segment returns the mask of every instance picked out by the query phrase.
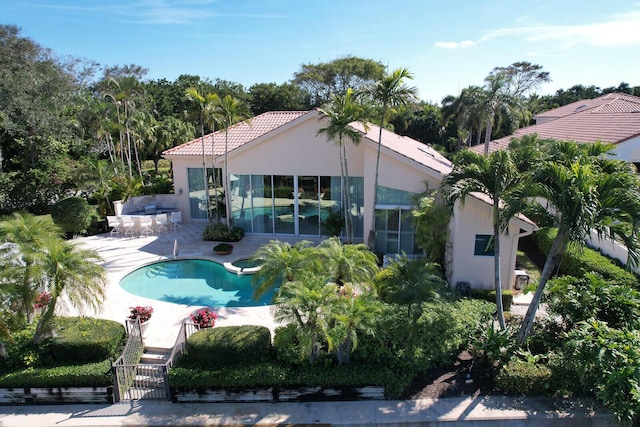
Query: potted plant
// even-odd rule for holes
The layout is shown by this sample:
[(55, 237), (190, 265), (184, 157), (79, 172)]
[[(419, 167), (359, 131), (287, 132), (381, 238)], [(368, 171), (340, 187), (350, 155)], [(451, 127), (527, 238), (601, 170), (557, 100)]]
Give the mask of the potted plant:
[(141, 324), (145, 323), (149, 321), (153, 312), (153, 308), (150, 306), (137, 306), (133, 307), (130, 307), (130, 314), (128, 318), (134, 320), (138, 317), (140, 318), (140, 322)]
[(215, 326), (215, 321), (218, 317), (216, 313), (207, 307), (200, 309), (194, 313), (190, 315), (192, 321), (201, 328), (211, 328)]
[(213, 250), (219, 255), (226, 255), (231, 253), (233, 249), (233, 245), (231, 243), (223, 242), (222, 242), (213, 247)]

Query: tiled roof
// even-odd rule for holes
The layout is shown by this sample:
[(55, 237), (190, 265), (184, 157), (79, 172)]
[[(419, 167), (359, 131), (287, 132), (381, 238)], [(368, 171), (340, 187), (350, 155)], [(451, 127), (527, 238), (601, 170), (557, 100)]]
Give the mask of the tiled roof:
[[(228, 150), (230, 151), (240, 146), (272, 131), (310, 112), (307, 111), (277, 111), (275, 112), (267, 112), (252, 118), (245, 122), (241, 122), (228, 128)], [(213, 156), (219, 156), (224, 154), (225, 144), (225, 130), (220, 130), (204, 136), (204, 151), (206, 156), (212, 156), (212, 136), (213, 134)], [(163, 152), (164, 156), (202, 156), (202, 140), (200, 136), (193, 140)]]
[[(318, 114), (313, 111), (277, 111), (275, 112), (267, 112), (253, 118), (246, 122), (242, 122), (229, 128), (228, 141), (228, 151), (232, 150), (295, 120), (306, 114)], [(383, 129), (382, 145), (387, 148), (401, 155), (427, 167), (442, 175), (451, 172), (451, 162), (431, 147), (407, 137), (401, 136), (387, 130)], [(202, 142), (200, 137), (191, 141), (163, 152), (163, 155), (170, 157), (177, 156), (202, 156)], [(224, 154), (225, 142), (225, 132), (221, 130), (214, 133), (213, 155), (219, 156)], [(353, 123), (352, 127), (362, 132), (366, 137), (374, 142), (378, 142), (379, 127), (371, 124), (366, 132), (361, 124)], [(211, 140), (212, 134), (207, 134), (204, 139), (204, 146), (205, 156), (211, 156), (212, 148)]]
[(637, 111), (640, 107), (640, 98), (630, 95), (618, 93), (610, 93), (594, 99), (582, 100), (534, 115), (534, 119), (544, 118), (546, 119), (563, 117), (568, 115), (577, 113), (592, 109), (603, 108), (611, 112), (620, 112), (618, 113)]
[[(405, 136), (401, 136), (393, 132), (383, 129), (382, 132), (382, 146), (405, 157), (429, 168), (442, 175), (449, 173), (452, 168), (451, 162), (430, 146), (417, 141)], [(377, 143), (380, 129), (377, 125), (370, 124), (366, 134), (362, 125), (354, 122), (351, 126), (364, 133), (367, 138)]]
[[(616, 144), (640, 135), (640, 97), (623, 94), (608, 94), (593, 100), (581, 101), (550, 111), (548, 116), (544, 112), (540, 116), (550, 117), (557, 116), (557, 118), (538, 124), (516, 130), (513, 135), (490, 141), (490, 151), (507, 148), (512, 139), (525, 135), (536, 134), (543, 139), (571, 140), (585, 143), (599, 141)], [(470, 148), (477, 152), (482, 153), (484, 149), (484, 144), (480, 144)], [(577, 111), (574, 110), (581, 105), (586, 105)], [(568, 111), (573, 108), (573, 112)]]

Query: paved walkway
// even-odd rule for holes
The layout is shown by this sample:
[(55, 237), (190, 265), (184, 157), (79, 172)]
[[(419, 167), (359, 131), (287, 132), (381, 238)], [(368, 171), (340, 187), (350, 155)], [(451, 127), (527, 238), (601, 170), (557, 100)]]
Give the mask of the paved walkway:
[[(453, 426), (457, 425), (536, 426), (556, 425), (561, 426), (610, 426), (617, 425), (613, 416), (590, 401), (527, 398), (487, 397), (480, 396), (466, 398), (426, 399), (395, 401), (317, 402), (301, 403), (254, 403), (179, 404), (175, 403), (141, 401), (125, 404), (103, 405), (77, 405), (13, 406), (0, 407), (0, 427), (17, 426), (208, 426), (269, 425), (292, 426), (298, 425), (373, 426)], [(103, 259), (107, 274), (106, 298), (101, 312), (84, 314), (123, 322), (129, 313), (129, 307), (136, 305), (150, 305), (154, 307), (152, 321), (145, 335), (145, 343), (151, 346), (170, 347), (174, 342), (182, 320), (201, 307), (157, 301), (130, 294), (120, 287), (119, 282), (127, 273), (144, 264), (173, 257), (174, 244), (177, 240), (179, 257), (202, 257), (228, 261), (250, 257), (257, 248), (275, 237), (249, 236), (234, 245), (233, 255), (218, 257), (212, 252), (213, 242), (203, 242), (201, 235), (205, 225), (185, 223), (183, 229), (154, 236), (135, 238), (112, 237), (108, 234), (77, 239), (77, 244), (96, 250)], [(247, 308), (219, 309), (218, 325), (255, 324), (275, 328), (271, 306)]]
[(594, 409), (590, 401), (560, 401), (552, 399), (516, 399), (497, 396), (397, 401), (320, 402), (300, 403), (244, 403), (180, 404), (149, 402), (109, 405), (79, 405), (24, 407), (0, 407), (0, 426), (58, 427), (73, 426), (306, 426), (314, 425), (337, 426), (498, 426), (619, 426), (612, 415)]

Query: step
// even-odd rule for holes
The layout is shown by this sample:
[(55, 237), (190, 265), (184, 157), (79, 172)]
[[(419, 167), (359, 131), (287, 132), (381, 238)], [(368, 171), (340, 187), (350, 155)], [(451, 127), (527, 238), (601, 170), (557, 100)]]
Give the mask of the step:
[(141, 357), (140, 362), (142, 364), (163, 364), (167, 362), (170, 356), (172, 351), (171, 349), (156, 347), (145, 347), (144, 352)]

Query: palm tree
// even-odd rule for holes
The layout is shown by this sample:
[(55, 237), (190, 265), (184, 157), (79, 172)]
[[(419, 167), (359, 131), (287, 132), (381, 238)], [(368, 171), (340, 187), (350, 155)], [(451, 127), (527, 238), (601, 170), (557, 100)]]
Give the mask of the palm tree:
[(339, 286), (349, 283), (357, 286), (366, 283), (368, 284), (379, 270), (377, 261), (377, 257), (365, 244), (342, 244), (339, 238), (334, 236), (323, 241), (317, 247), (318, 251), (317, 255), (324, 268), (323, 275), (331, 282), (335, 283)]
[[(109, 77), (108, 84), (109, 89), (102, 93), (104, 97), (112, 100), (116, 107), (118, 120), (120, 127), (120, 143), (121, 149), (126, 154), (128, 163), (129, 173), (129, 178), (133, 178), (132, 171), (132, 142), (131, 121), (133, 112), (136, 110), (137, 103), (144, 94), (144, 89), (139, 81), (134, 76), (117, 79)], [(126, 150), (123, 148), (125, 136), (126, 138), (127, 146)], [(141, 171), (139, 170), (141, 178)]]
[(106, 160), (99, 160), (95, 161), (89, 160), (88, 163), (92, 173), (92, 179), (96, 187), (96, 191), (101, 197), (105, 205), (104, 213), (109, 216), (114, 210), (109, 198), (109, 193), (112, 189), (111, 185), (115, 175), (114, 171)]
[(198, 114), (201, 133), (203, 181), (205, 192), (205, 198), (206, 214), (210, 224), (212, 224), (212, 218), (209, 206), (210, 204), (210, 195), (209, 191), (205, 152), (205, 134), (204, 125), (208, 118), (207, 113), (212, 105), (219, 99), (217, 95), (211, 93), (204, 95), (200, 94), (196, 87), (190, 87), (186, 89), (185, 95), (187, 99), (195, 103), (198, 108)]
[(572, 142), (552, 142), (549, 147), (549, 155), (536, 163), (531, 171), (535, 185), (531, 187), (530, 195), (535, 196), (552, 207), (545, 210), (558, 231), (545, 262), (540, 280), (526, 314), (517, 338), (518, 345), (523, 345), (530, 333), (541, 298), (546, 284), (556, 270), (570, 242), (583, 242), (594, 229), (601, 237), (621, 240), (627, 247), (629, 255), (627, 265), (631, 267), (638, 265), (639, 255), (638, 239), (640, 231), (640, 179), (631, 165), (625, 162), (613, 159), (607, 155), (615, 146), (601, 143), (583, 144)]
[(27, 322), (31, 323), (33, 319), (35, 298), (42, 288), (46, 271), (44, 265), (44, 259), (47, 246), (52, 237), (62, 237), (62, 230), (54, 224), (50, 217), (41, 216), (19, 213), (14, 213), (12, 218), (0, 221), (0, 241), (9, 243), (19, 258), (18, 262), (4, 262), (0, 271), (1, 283), (14, 285), (16, 298), (13, 302), (14, 311), (22, 314)]
[(226, 217), (229, 224), (231, 220), (231, 203), (229, 187), (230, 177), (228, 173), (228, 129), (233, 125), (249, 118), (249, 113), (241, 102), (237, 99), (228, 95), (219, 100), (218, 107), (219, 122), (225, 131), (224, 171), (224, 179), (223, 181), (225, 197)]
[(329, 317), (337, 295), (337, 285), (326, 284), (324, 278), (309, 274), (297, 280), (289, 282), (283, 284), (275, 300), (276, 307), (275, 320), (282, 322), (296, 322), (298, 335), (304, 354), (312, 365), (321, 351), (321, 339), (325, 334)]
[(329, 350), (335, 348), (337, 360), (340, 365), (349, 363), (351, 353), (357, 348), (358, 342), (358, 332), (363, 332), (372, 335), (375, 333), (375, 328), (376, 322), (381, 312), (381, 308), (372, 291), (358, 292), (353, 290), (351, 286), (346, 286), (342, 291), (337, 298), (334, 298), (331, 310), (331, 319), (333, 323), (326, 333), (329, 344)]
[(267, 244), (262, 246), (257, 250), (252, 259), (262, 267), (253, 276), (252, 280), (254, 288), (254, 298), (258, 299), (267, 292), (282, 283), (291, 282), (299, 278), (299, 275), (316, 272), (314, 263), (317, 258), (313, 255), (310, 241), (301, 240), (293, 245), (289, 243), (276, 240), (272, 240)]
[[(503, 73), (491, 74), (485, 78), (485, 88), (483, 96), (478, 99), (481, 105), (480, 109), (485, 125), (484, 155), (488, 156), (491, 137), (493, 127), (497, 114), (502, 111), (506, 112), (510, 114), (520, 109), (520, 99), (509, 92), (510, 84), (510, 80), (509, 76)], [(478, 106), (473, 107), (478, 109)]]
[(131, 130), (133, 141), (134, 152), (139, 174), (141, 181), (144, 186), (144, 180), (142, 172), (141, 163), (139, 152), (148, 150), (152, 146), (155, 144), (158, 138), (159, 128), (157, 120), (150, 114), (139, 109), (132, 114), (131, 125)]
[(496, 299), (498, 318), (501, 329), (505, 329), (505, 325), (502, 302), (502, 285), (500, 269), (500, 240), (501, 232), (507, 229), (510, 219), (521, 210), (521, 199), (520, 194), (526, 183), (526, 176), (518, 171), (512, 152), (505, 150), (499, 150), (491, 153), (488, 158), (468, 150), (464, 150), (456, 156), (452, 172), (445, 177), (441, 184), (441, 192), (447, 204), (452, 208), (458, 200), (464, 207), (465, 198), (471, 193), (477, 192), (488, 196), (492, 202), (492, 215), (494, 251), (494, 271)]
[(399, 68), (385, 75), (371, 88), (367, 92), (373, 99), (381, 104), (380, 113), (379, 132), (375, 173), (372, 216), (372, 220), (371, 227), (368, 239), (368, 247), (373, 248), (375, 244), (376, 233), (375, 226), (376, 221), (375, 208), (377, 201), (377, 192), (379, 173), (379, 167), (381, 151), (382, 134), (387, 114), (389, 109), (397, 106), (404, 105), (417, 96), (417, 88), (407, 86), (404, 82), (405, 79), (413, 79), (413, 75), (405, 68)]
[(33, 339), (33, 344), (40, 344), (45, 335), (50, 332), (52, 320), (58, 303), (62, 301), (68, 302), (72, 307), (80, 309), (89, 308), (95, 310), (99, 308), (104, 296), (105, 272), (103, 267), (99, 264), (101, 260), (95, 251), (83, 249), (76, 245), (55, 236), (47, 241), (43, 267), (46, 275), (47, 291), (51, 298), (38, 322)]
[(341, 171), (342, 192), (343, 212), (345, 220), (345, 231), (348, 241), (353, 241), (353, 231), (349, 185), (348, 163), (346, 145), (346, 139), (357, 145), (361, 142), (362, 134), (350, 125), (355, 122), (363, 124), (365, 131), (369, 128), (365, 121), (363, 107), (354, 101), (354, 93), (352, 89), (348, 89), (344, 96), (332, 95), (331, 100), (328, 104), (317, 110), (329, 118), (329, 125), (318, 130), (317, 135), (324, 134), (331, 140), (337, 143), (339, 148)]
[(192, 125), (177, 118), (170, 116), (159, 122), (159, 131), (157, 134), (157, 138), (153, 141), (147, 147), (149, 153), (153, 159), (155, 167), (155, 173), (158, 174), (158, 164), (161, 157), (161, 153), (166, 150), (186, 141), (193, 139), (194, 135), (194, 130)]
[[(400, 258), (391, 262), (377, 278), (377, 287), (379, 295), (383, 301), (407, 306), (407, 317), (412, 320), (412, 305), (427, 301), (437, 299), (447, 291), (448, 285), (439, 272), (439, 266), (424, 259), (411, 260), (404, 254)], [(419, 318), (419, 313), (413, 319)]]

